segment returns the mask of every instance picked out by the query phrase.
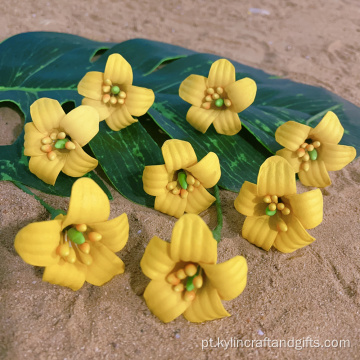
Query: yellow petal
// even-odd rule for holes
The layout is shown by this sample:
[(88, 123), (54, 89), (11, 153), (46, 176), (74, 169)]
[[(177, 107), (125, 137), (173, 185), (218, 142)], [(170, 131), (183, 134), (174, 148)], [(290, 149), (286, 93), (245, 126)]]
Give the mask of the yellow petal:
[(173, 229), (171, 240), (171, 258), (176, 262), (183, 261), (188, 262), (188, 261), (196, 263), (215, 264), (217, 260), (217, 242), (213, 237), (212, 233), (200, 216), (193, 214), (184, 214), (176, 223)]
[(219, 294), (221, 299), (226, 300), (231, 300), (235, 298), (241, 294), (244, 289), (246, 285), (247, 279), (247, 273), (248, 269), (246, 259), (241, 256), (237, 256), (223, 263), (219, 264), (212, 265), (206, 264), (201, 264), (201, 265), (205, 272), (206, 276), (206, 281), (210, 281), (211, 285), (217, 290)]
[(112, 130), (117, 131), (118, 131), (136, 122), (138, 122), (138, 120), (133, 118), (127, 109), (125, 105), (121, 106), (117, 106), (115, 109), (108, 118), (105, 119), (105, 120), (107, 124)]
[(80, 177), (93, 170), (98, 165), (98, 161), (86, 153), (76, 141), (73, 141), (75, 145), (75, 149), (68, 152), (64, 166), (62, 171), (69, 176), (76, 177)]
[(342, 145), (338, 145), (323, 143), (320, 148), (318, 154), (319, 154), (318, 159), (324, 161), (326, 169), (329, 171), (336, 171), (340, 170), (348, 164), (355, 158), (356, 154), (356, 150), (354, 147)]
[(179, 96), (185, 101), (195, 106), (199, 107), (201, 106), (206, 95), (207, 80), (204, 76), (196, 75), (192, 74), (185, 79), (181, 84), (179, 90)]
[(145, 166), (142, 179), (143, 181), (143, 187), (145, 192), (150, 195), (155, 196), (162, 195), (168, 192), (166, 186), (168, 182), (172, 181), (172, 177), (167, 171), (165, 165), (156, 165), (152, 166)]
[(82, 105), (90, 106), (94, 108), (98, 112), (100, 121), (104, 120), (110, 116), (111, 114), (115, 109), (108, 104), (103, 103), (102, 101), (90, 99), (85, 97), (82, 101)]
[(275, 138), (278, 143), (289, 150), (296, 151), (305, 141), (308, 138), (310, 130), (312, 130), (309, 126), (293, 121), (288, 121), (277, 128), (275, 134)]
[(204, 286), (198, 290), (197, 290), (195, 299), (191, 303), (189, 307), (183, 314), (185, 318), (189, 321), (198, 323), (210, 320), (213, 320), (229, 316), (231, 315), (226, 311), (221, 302), (221, 300), (217, 291), (210, 283), (209, 281), (205, 281)]
[(203, 133), (205, 133), (209, 127), (217, 117), (219, 113), (219, 110), (206, 109), (197, 107), (195, 106), (191, 106), (187, 113), (186, 118), (186, 119), (194, 128)]
[(29, 156), (39, 156), (44, 155), (44, 152), (40, 149), (42, 145), (43, 145), (41, 141), (45, 136), (44, 134), (39, 132), (33, 123), (32, 122), (30, 123), (26, 123), (24, 129), (25, 129), (24, 142), (24, 155)]
[(296, 194), (296, 185), (295, 172), (287, 160), (279, 156), (273, 156), (269, 158), (261, 165), (258, 176), (257, 183), (258, 196), (275, 195), (279, 197), (286, 195)]
[(85, 145), (98, 133), (99, 129), (99, 114), (95, 109), (90, 106), (82, 105), (76, 108), (71, 111), (61, 120), (60, 125), (64, 130), (66, 134), (70, 136), (72, 141), (78, 142), (81, 147)]
[(155, 199), (154, 209), (166, 214), (173, 216), (177, 218), (181, 217), (184, 214), (187, 202), (187, 199), (183, 199), (178, 195), (173, 195), (173, 194), (169, 192), (165, 193), (165, 194), (157, 196)]
[(211, 206), (211, 204), (217, 199), (209, 193), (201, 184), (198, 188), (194, 188), (193, 192), (189, 193), (188, 192), (187, 202), (185, 210), (185, 212), (193, 214), (198, 214), (202, 212)]
[(279, 231), (279, 232), (274, 243), (274, 247), (280, 251), (284, 253), (289, 253), (312, 243), (315, 239), (309, 235), (296, 217), (290, 215), (289, 221), (286, 221), (288, 228), (286, 232)]
[(92, 224), (90, 226), (92, 230), (102, 235), (101, 243), (111, 250), (113, 252), (118, 252), (124, 247), (127, 242), (129, 234), (129, 224), (127, 215), (128, 214), (124, 213), (119, 216), (111, 220), (106, 221), (98, 223)]
[(213, 120), (213, 124), (217, 133), (227, 135), (234, 135), (238, 133), (241, 129), (241, 122), (239, 117), (238, 114), (228, 109), (224, 110), (220, 110), (218, 115), (214, 121)]
[(338, 144), (343, 136), (344, 130), (338, 118), (335, 113), (330, 111), (326, 113), (326, 114), (316, 127), (310, 131), (310, 135), (312, 139), (320, 141), (321, 143)]
[(171, 259), (170, 254), (170, 244), (164, 241), (156, 236), (154, 236), (150, 241), (146, 248), (143, 256), (140, 263), (141, 268), (144, 274), (148, 277), (153, 280), (165, 280), (166, 276), (172, 271), (175, 266), (175, 262)]
[(244, 110), (250, 106), (254, 102), (257, 90), (257, 87), (255, 81), (249, 78), (244, 78), (228, 85), (225, 89), (227, 95), (231, 102), (230, 110), (234, 112), (238, 113)]
[(61, 120), (65, 115), (65, 113), (58, 101), (53, 99), (45, 98), (40, 98), (33, 103), (30, 107), (30, 113), (34, 124), (38, 131), (45, 134), (51, 132), (51, 130), (58, 128)]
[(93, 71), (85, 74), (85, 75), (81, 80), (78, 85), (77, 89), (79, 94), (88, 98), (95, 100), (101, 100), (102, 96), (102, 88), (104, 81), (103, 73), (95, 71)]
[(85, 281), (86, 272), (87, 270), (85, 265), (77, 261), (73, 264), (67, 262), (62, 259), (60, 259), (59, 263), (46, 267), (43, 276), (43, 281), (48, 282), (52, 284), (68, 287), (75, 291), (81, 288)]
[(324, 161), (320, 160), (313, 161), (309, 161), (309, 170), (307, 171), (300, 170), (298, 174), (300, 180), (303, 185), (307, 186), (322, 187), (326, 187), (331, 185), (331, 181), (325, 165)]
[(47, 266), (58, 262), (59, 256), (55, 253), (61, 239), (61, 220), (52, 220), (50, 221), (38, 222), (27, 225), (18, 232), (16, 236), (14, 245), (17, 252), (26, 263), (36, 266)]
[(125, 91), (126, 93), (125, 105), (131, 115), (138, 116), (144, 115), (152, 105), (155, 99), (155, 96), (153, 90), (145, 88), (130, 85), (126, 85), (121, 90)]
[(73, 184), (72, 188), (68, 212), (64, 219), (62, 226), (63, 229), (68, 226), (74, 224), (90, 224), (105, 221), (108, 219), (110, 212), (110, 206), (108, 198), (101, 188), (90, 178), (80, 178)]
[(267, 204), (264, 203), (262, 198), (257, 195), (257, 185), (249, 182), (245, 181), (240, 190), (239, 194), (235, 200), (234, 205), (237, 211), (244, 215), (249, 216), (260, 216), (264, 215)]
[(65, 164), (66, 156), (62, 156), (58, 151), (54, 151), (57, 155), (55, 159), (51, 161), (48, 158), (46, 154), (41, 156), (31, 157), (29, 163), (29, 170), (39, 178), (47, 184), (54, 185), (59, 174)]
[(315, 227), (319, 225), (322, 221), (323, 217), (323, 197), (320, 189), (316, 189), (301, 194), (297, 194), (291, 195), (286, 197), (289, 201), (290, 206), (294, 216), (298, 218), (301, 223), (306, 229), (310, 229)]
[(301, 158), (298, 157), (296, 152), (294, 151), (289, 150), (285, 148), (276, 152), (276, 155), (280, 156), (286, 159), (290, 164), (296, 173), (298, 173), (300, 169), (300, 166), (302, 162)]
[(210, 69), (208, 79), (208, 87), (224, 87), (236, 81), (235, 73), (235, 69), (231, 62), (225, 59), (219, 59), (213, 63)]
[(210, 152), (202, 159), (197, 163), (184, 169), (189, 172), (197, 179), (198, 179), (205, 188), (210, 188), (216, 185), (219, 180), (221, 176), (221, 172), (219, 160), (218, 156), (214, 152)]
[(109, 79), (112, 81), (113, 85), (131, 85), (133, 80), (133, 74), (131, 66), (120, 54), (111, 54), (108, 58), (105, 69), (104, 76), (104, 80)]
[(246, 218), (242, 229), (242, 236), (251, 243), (257, 246), (262, 248), (267, 251), (270, 249), (274, 242), (278, 232), (276, 226), (274, 217), (270, 217), (266, 215), (262, 216), (255, 216)]
[(87, 268), (86, 281), (93, 285), (100, 286), (111, 280), (115, 275), (121, 274), (124, 272), (125, 268), (123, 261), (104, 245), (99, 242), (93, 242), (91, 246), (90, 254), (93, 260), (91, 264)]
[(171, 172), (177, 170), (186, 168), (193, 165), (197, 162), (197, 158), (195, 152), (193, 148), (189, 142), (175, 139), (171, 139), (166, 141), (161, 148), (167, 172)]
[(165, 323), (167, 323), (173, 320), (179, 316), (188, 308), (191, 303), (183, 300), (181, 292), (176, 292), (172, 289), (172, 285), (163, 280), (163, 281), (152, 280), (146, 288), (144, 293), (144, 297), (147, 305), (151, 312), (161, 320)]

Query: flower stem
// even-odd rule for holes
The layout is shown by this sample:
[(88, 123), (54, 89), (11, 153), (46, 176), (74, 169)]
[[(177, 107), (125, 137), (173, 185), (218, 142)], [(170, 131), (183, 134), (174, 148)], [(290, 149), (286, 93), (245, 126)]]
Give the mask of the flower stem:
[(48, 204), (31, 191), (30, 189), (21, 183), (17, 181), (12, 181), (18, 188), (22, 190), (26, 193), (32, 196), (38, 201), (39, 201), (42, 206), (51, 214), (51, 219), (54, 219), (57, 215), (61, 214), (65, 215), (67, 213), (66, 212), (60, 209), (55, 209)]
[(216, 199), (215, 204), (216, 202), (217, 218), (217, 224), (216, 228), (212, 231), (214, 239), (219, 243), (221, 240), (221, 232), (223, 225), (223, 219), (221, 205), (219, 190), (219, 188), (216, 184), (214, 187), (214, 194)]

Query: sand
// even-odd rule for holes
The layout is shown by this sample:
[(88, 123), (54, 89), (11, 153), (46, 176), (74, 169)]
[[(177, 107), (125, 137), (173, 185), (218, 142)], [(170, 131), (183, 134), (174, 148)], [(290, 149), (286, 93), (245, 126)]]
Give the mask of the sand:
[[(147, 244), (154, 234), (169, 241), (175, 219), (152, 210), (131, 203), (112, 189), (111, 217), (127, 212), (130, 224), (130, 236), (127, 245), (119, 254), (126, 266), (126, 272), (100, 288), (86, 284), (78, 292), (41, 282), (42, 270), (24, 263), (13, 248), (14, 237), (20, 229), (31, 222), (49, 219), (49, 215), (37, 201), (8, 182), (0, 182), (0, 359), (218, 359), (222, 358), (273, 359), (355, 359), (360, 357), (360, 286), (359, 201), (360, 161), (356, 160), (341, 171), (330, 174), (333, 184), (324, 190), (324, 219), (321, 225), (309, 232), (317, 239), (312, 245), (290, 254), (283, 254), (273, 250), (266, 252), (248, 243), (240, 234), (244, 218), (232, 207), (236, 193), (221, 191), (224, 218), (223, 239), (219, 246), (219, 262), (240, 254), (245, 256), (249, 266), (248, 285), (239, 297), (223, 304), (232, 317), (196, 325), (181, 317), (165, 325), (149, 312), (142, 295), (148, 281), (138, 265)], [(202, 52), (211, 52), (292, 80), (323, 87), (360, 106), (360, 9), (356, 0), (305, 0), (298, 2), (287, 0), (267, 1), (263, 0), (218, 2), (198, 0), (125, 1), (31, 1), (17, 4), (1, 1), (0, 40), (22, 32), (40, 30), (72, 33), (95, 40), (118, 42), (138, 37), (167, 42)], [(2, 111), (1, 145), (11, 143), (18, 134), (20, 126), (11, 127)], [(36, 192), (53, 207), (66, 209), (69, 200)], [(347, 340), (346, 347), (310, 348), (317, 340), (322, 346), (326, 340)], [(265, 338), (287, 341), (290, 348), (261, 347)], [(216, 209), (212, 207), (201, 215), (211, 228), (216, 225)], [(241, 348), (239, 341), (257, 340), (252, 347)], [(298, 182), (298, 191), (307, 190)]]

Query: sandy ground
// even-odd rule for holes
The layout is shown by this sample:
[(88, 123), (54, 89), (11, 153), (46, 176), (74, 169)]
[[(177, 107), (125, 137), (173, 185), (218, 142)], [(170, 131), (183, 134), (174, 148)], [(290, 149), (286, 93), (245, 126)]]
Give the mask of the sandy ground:
[[(78, 292), (41, 282), (41, 269), (26, 265), (12, 248), (16, 232), (29, 223), (48, 219), (49, 215), (38, 202), (8, 182), (0, 182), (0, 284), (0, 359), (186, 359), (248, 358), (254, 359), (355, 359), (360, 357), (360, 288), (359, 201), (360, 163), (358, 159), (341, 171), (331, 174), (333, 185), (324, 190), (324, 222), (310, 233), (318, 240), (310, 246), (288, 255), (275, 251), (265, 252), (251, 245), (238, 234), (245, 218), (232, 207), (236, 193), (221, 191), (224, 214), (223, 240), (219, 247), (219, 262), (240, 254), (246, 255), (249, 268), (248, 285), (241, 296), (224, 304), (232, 317), (199, 325), (191, 324), (181, 317), (166, 326), (150, 313), (141, 295), (149, 281), (140, 270), (139, 263), (148, 242), (154, 234), (169, 241), (175, 219), (131, 203), (112, 190), (111, 217), (127, 212), (130, 223), (130, 238), (124, 250), (119, 255), (126, 264), (126, 272), (102, 287), (86, 285)], [(300, 2), (287, 0), (228, 1), (222, 2), (197, 0), (123, 1), (32, 1), (17, 4), (10, 2), (0, 1), (0, 34), (2, 40), (17, 33), (36, 30), (68, 32), (96, 40), (118, 42), (137, 37), (153, 39), (187, 47), (200, 52), (211, 52), (291, 79), (326, 88), (360, 106), (360, 8), (357, 0), (304, 0)], [(298, 348), (231, 348), (235, 340), (261, 340), (267, 337), (272, 340), (298, 341)], [(302, 342), (307, 337), (323, 344), (327, 340), (350, 340), (351, 348), (310, 348), (310, 342)], [(2, 145), (11, 142), (20, 127), (6, 127), (6, 113), (2, 112), (4, 130), (0, 135)], [(53, 207), (67, 208), (68, 199), (40, 194)], [(216, 209), (212, 207), (202, 215), (211, 228), (215, 226)], [(201, 349), (211, 338), (216, 346), (219, 340), (233, 341), (226, 351), (223, 346)], [(299, 192), (306, 189), (298, 184)], [(253, 8), (263, 10), (258, 14)]]

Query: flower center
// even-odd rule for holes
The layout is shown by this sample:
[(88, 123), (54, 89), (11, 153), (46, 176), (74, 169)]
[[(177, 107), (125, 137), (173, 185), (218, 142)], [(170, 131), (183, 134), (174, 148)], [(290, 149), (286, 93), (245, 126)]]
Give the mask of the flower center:
[(197, 289), (201, 288), (203, 286), (204, 280), (202, 273), (202, 268), (198, 265), (192, 263), (188, 263), (183, 267), (176, 271), (171, 273), (166, 277), (166, 281), (170, 284), (173, 285), (172, 289), (176, 292), (183, 292), (183, 299), (186, 301), (191, 301), (195, 299)]
[(40, 148), (42, 152), (47, 153), (47, 158), (51, 161), (55, 160), (56, 156), (57, 156), (55, 152), (54, 151), (55, 149), (59, 150), (63, 149), (70, 150), (74, 150), (76, 147), (74, 143), (67, 138), (67, 134), (66, 133), (62, 131), (54, 130), (55, 131), (51, 132), (49, 136), (44, 137), (41, 141), (42, 144)]
[(102, 96), (102, 100), (105, 104), (109, 103), (112, 105), (120, 104), (121, 105), (125, 103), (125, 100), (127, 96), (126, 92), (122, 90), (119, 86), (120, 85), (113, 84), (111, 80), (110, 79), (106, 79), (103, 84), (102, 89), (103, 94)]
[(227, 96), (222, 87), (218, 87), (214, 88), (210, 87), (211, 88), (207, 88), (205, 97), (203, 100), (202, 107), (206, 109), (211, 109), (209, 108), (217, 109), (224, 108), (231, 106), (231, 101), (225, 96)]
[(200, 181), (198, 180), (192, 175), (188, 172), (184, 170), (179, 170), (175, 175), (175, 179), (167, 184), (166, 188), (170, 191), (175, 195), (180, 195), (183, 199), (187, 198), (189, 192), (193, 192), (195, 187), (196, 188), (200, 186)]
[(77, 259), (87, 266), (91, 265), (93, 260), (90, 254), (91, 247), (89, 243), (99, 241), (102, 239), (102, 235), (98, 233), (93, 231), (85, 224), (77, 224), (64, 229), (61, 239), (60, 243), (57, 248), (56, 252), (66, 261), (72, 264), (76, 262)]
[(309, 138), (302, 144), (296, 152), (298, 157), (302, 160), (301, 166), (300, 168), (305, 171), (309, 171), (310, 165), (309, 160), (313, 161), (317, 160), (318, 154), (317, 150), (320, 146), (322, 144), (318, 141), (313, 141), (313, 140)]
[(285, 222), (282, 218), (281, 214), (282, 215), (286, 216), (290, 214), (291, 210), (287, 207), (285, 205), (280, 198), (276, 195), (266, 195), (263, 199), (264, 202), (268, 205), (265, 210), (265, 214), (269, 216), (273, 216), (277, 213), (277, 227), (279, 231), (281, 231), (286, 232), (288, 228)]

